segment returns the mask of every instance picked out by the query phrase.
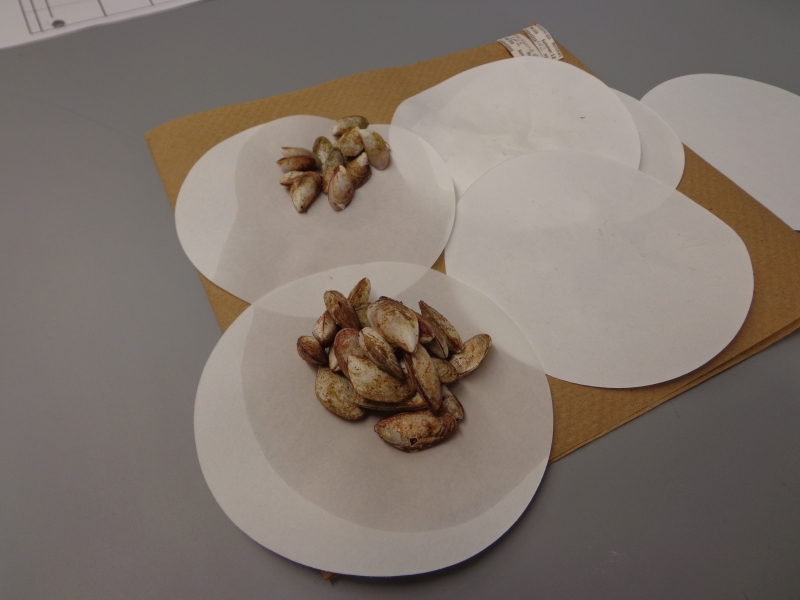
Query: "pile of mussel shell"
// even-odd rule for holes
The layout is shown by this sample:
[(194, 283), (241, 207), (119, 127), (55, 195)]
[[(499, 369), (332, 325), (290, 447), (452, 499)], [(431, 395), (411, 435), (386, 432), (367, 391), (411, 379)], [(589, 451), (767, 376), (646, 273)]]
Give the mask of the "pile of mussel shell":
[(380, 134), (367, 128), (369, 124), (366, 118), (355, 115), (336, 120), (332, 133), (335, 143), (324, 136), (317, 137), (311, 150), (295, 147), (281, 147), (284, 156), (276, 162), (285, 173), (279, 183), (288, 186), (293, 205), (299, 213), (304, 213), (322, 191), (327, 194), (330, 206), (338, 212), (347, 207), (354, 195), (356, 189), (365, 184), (371, 178), (371, 166), (379, 170), (385, 169), (389, 163), (389, 146)]
[(448, 319), (423, 301), (419, 302), (420, 313), (386, 296), (370, 303), (371, 285), (368, 278), (360, 280), (347, 297), (337, 291), (325, 291), (324, 296), (326, 310), (316, 322), (311, 335), (301, 336), (297, 341), (297, 351), (302, 359), (317, 366), (316, 395), (320, 403), (331, 412), (347, 421), (365, 418), (368, 410), (396, 413), (379, 421), (374, 429), (384, 441), (405, 452), (416, 452), (432, 447), (448, 438), (464, 418), (464, 408), (448, 386), (471, 373), (480, 365), (491, 345), (491, 336), (482, 333), (464, 341)]

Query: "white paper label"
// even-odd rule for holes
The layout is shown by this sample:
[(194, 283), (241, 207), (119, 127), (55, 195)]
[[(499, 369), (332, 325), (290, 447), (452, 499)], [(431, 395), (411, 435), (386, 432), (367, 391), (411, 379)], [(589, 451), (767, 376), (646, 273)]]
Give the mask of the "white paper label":
[(549, 32), (539, 24), (535, 24), (523, 30), (535, 45), (543, 57), (559, 60), (563, 59), (563, 55), (557, 45), (555, 41)]
[(558, 60), (563, 59), (563, 55), (549, 32), (537, 23), (523, 30), (527, 36), (520, 34), (515, 34), (496, 40), (507, 48), (512, 57), (528, 56), (548, 58)]
[(530, 39), (520, 34), (514, 34), (503, 38), (496, 40), (507, 48), (512, 57), (524, 56), (541, 57), (545, 56), (543, 54)]

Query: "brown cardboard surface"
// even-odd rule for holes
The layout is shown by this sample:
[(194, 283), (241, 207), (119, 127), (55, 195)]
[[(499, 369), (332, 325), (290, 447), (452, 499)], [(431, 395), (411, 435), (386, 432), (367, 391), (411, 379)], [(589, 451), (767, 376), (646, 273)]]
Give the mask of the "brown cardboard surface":
[[(740, 235), (749, 250), (755, 275), (755, 292), (749, 315), (741, 330), (725, 350), (707, 364), (677, 379), (657, 385), (632, 389), (607, 389), (582, 386), (549, 377), (554, 407), (554, 435), (551, 461), (559, 458), (757, 352), (800, 327), (800, 236), (760, 204), (693, 152), (687, 148), (685, 173), (678, 189), (724, 221)], [(362, 114), (374, 123), (389, 123), (396, 107), (405, 99), (467, 69), (493, 61), (509, 58), (509, 54), (499, 43), (487, 45), (407, 66), (366, 72), (275, 97), (220, 108), (179, 118), (148, 132), (146, 138), (169, 199), (174, 209), (181, 184), (195, 162), (209, 149), (223, 140), (253, 126), (292, 114), (310, 114), (334, 119), (349, 114)], [(200, 276), (221, 329), (225, 330), (248, 305)], [(589, 71), (577, 58), (562, 46), (564, 61)], [(432, 267), (445, 273), (445, 258), (443, 254)]]

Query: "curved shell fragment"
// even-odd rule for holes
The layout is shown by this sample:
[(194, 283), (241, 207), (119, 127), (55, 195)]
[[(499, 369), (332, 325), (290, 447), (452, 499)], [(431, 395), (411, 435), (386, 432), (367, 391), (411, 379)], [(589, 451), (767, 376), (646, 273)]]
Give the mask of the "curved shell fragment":
[(326, 136), (319, 136), (315, 141), (312, 150), (319, 160), (321, 165), (324, 165), (329, 154), (333, 150), (334, 146)]
[(358, 130), (365, 150), (371, 165), (378, 170), (383, 170), (389, 166), (390, 150), (389, 146), (381, 135), (374, 131), (362, 128)]
[(488, 334), (479, 334), (466, 341), (463, 345), (463, 352), (450, 356), (450, 362), (455, 368), (458, 373), (460, 379), (473, 372), (480, 364), (490, 349), (492, 340)]
[(411, 398), (399, 403), (390, 403), (380, 402), (360, 397), (356, 394), (355, 402), (361, 407), (367, 409), (385, 412), (400, 412), (422, 410), (427, 410), (428, 406), (421, 394), (416, 393)]
[(366, 355), (361, 348), (359, 341), (359, 334), (358, 330), (351, 328), (344, 328), (337, 333), (334, 340), (332, 351), (336, 357), (337, 363), (345, 376), (349, 378), (348, 361), (350, 355), (354, 353), (366, 357)]
[(408, 352), (415, 352), (418, 342), (418, 323), (415, 313), (400, 303), (388, 298), (383, 297), (370, 305), (367, 314), (370, 326), (376, 330), (391, 344)]
[(441, 383), (436, 368), (426, 350), (422, 345), (418, 345), (416, 349), (413, 353), (406, 353), (405, 359), (408, 375), (418, 392), (426, 402), (431, 410), (436, 411), (440, 409), (442, 401), (441, 390)]
[(452, 324), (440, 313), (422, 300), (419, 304), (422, 315), (441, 331), (447, 341), (447, 345), (453, 353), (458, 353), (463, 351), (464, 345), (458, 332)]
[(353, 158), (364, 152), (364, 148), (358, 128), (352, 128), (343, 134), (338, 140), (336, 145), (340, 150), (345, 158)]
[(346, 167), (355, 188), (357, 189), (364, 185), (371, 177), (371, 170), (368, 158), (365, 152), (361, 152), (357, 157), (347, 163)]
[(312, 334), (323, 347), (328, 347), (333, 344), (335, 336), (339, 329), (332, 316), (327, 310), (317, 320), (312, 330)]
[(329, 187), (331, 178), (336, 168), (345, 164), (344, 158), (340, 151), (336, 148), (333, 148), (329, 153), (322, 167), (323, 185), (323, 192), (329, 193)]
[(428, 410), (414, 412), (402, 413), (384, 418), (375, 425), (374, 429), (382, 439), (396, 448), (406, 452), (417, 452), (431, 447), (443, 441), (453, 433), (457, 427), (457, 421), (450, 413), (445, 412), (438, 416)]
[(297, 171), (310, 171), (316, 169), (318, 160), (316, 156), (295, 155), (285, 157), (278, 160), (277, 163), (284, 172)]
[(353, 115), (338, 119), (334, 124), (332, 131), (332, 135), (335, 137), (339, 137), (352, 128), (359, 128), (359, 129), (368, 127), (369, 123), (365, 117), (357, 115)]
[(324, 349), (316, 339), (312, 336), (302, 336), (298, 338), (296, 346), (299, 356), (304, 360), (312, 364), (319, 365), (328, 365), (328, 358)]
[(366, 416), (365, 411), (355, 403), (356, 395), (353, 386), (347, 379), (334, 373), (328, 368), (320, 366), (317, 371), (315, 387), (316, 396), (321, 404), (327, 409), (341, 418), (348, 420), (358, 420)]
[(358, 395), (375, 401), (389, 403), (399, 403), (412, 397), (415, 391), (406, 381), (402, 381), (392, 376), (375, 365), (370, 359), (351, 353), (348, 359), (348, 368), (350, 379)]
[(356, 312), (344, 296), (339, 292), (335, 290), (329, 290), (324, 293), (324, 300), (326, 308), (338, 326), (342, 328), (351, 328), (360, 329), (360, 323)]
[(371, 292), (371, 284), (369, 279), (365, 277), (360, 280), (353, 288), (348, 295), (347, 299), (351, 306), (356, 307), (368, 303)]
[(442, 410), (449, 412), (458, 422), (462, 421), (465, 416), (464, 410), (462, 405), (455, 395), (444, 385), (441, 386), (442, 402)]
[(320, 175), (314, 172), (305, 172), (305, 173), (294, 181), (290, 189), (290, 195), (294, 206), (298, 213), (304, 213), (321, 192), (322, 182)]
[(448, 384), (457, 381), (458, 377), (458, 373), (453, 365), (448, 361), (444, 359), (431, 356), (431, 359), (437, 372), (439, 379), (443, 384)]
[(333, 170), (328, 187), (328, 196), (329, 204), (337, 211), (343, 210), (349, 203), (354, 195), (355, 189), (345, 166), (339, 165)]
[(405, 376), (390, 344), (374, 329), (370, 327), (364, 327), (359, 334), (361, 347), (369, 358), (379, 367), (401, 381)]

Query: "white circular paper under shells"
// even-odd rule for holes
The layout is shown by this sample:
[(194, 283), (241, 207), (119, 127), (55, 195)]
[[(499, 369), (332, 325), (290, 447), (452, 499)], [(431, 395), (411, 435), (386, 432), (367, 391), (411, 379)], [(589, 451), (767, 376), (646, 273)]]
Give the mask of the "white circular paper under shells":
[[(201, 469), (216, 500), (236, 525), (260, 544), (296, 562), (331, 572), (371, 576), (394, 576), (438, 570), (471, 557), (498, 539), (521, 516), (537, 489), (549, 457), (552, 438), (552, 401), (544, 372), (527, 338), (506, 314), (484, 294), (441, 273), (404, 263), (374, 263), (344, 267), (303, 278), (272, 291), (247, 309), (224, 334), (211, 355), (202, 374), (195, 405), (195, 436)], [(364, 275), (372, 281), (373, 299), (386, 294), (415, 307), (422, 298), (448, 317), (465, 339), (481, 332), (491, 333), (493, 345), (482, 366), (468, 377), (450, 386), (464, 406), (466, 418), (449, 440), (417, 454), (406, 454), (383, 442), (373, 430), (377, 415), (358, 422), (343, 421), (323, 408), (315, 397), (315, 368), (300, 360), (295, 349), (297, 337), (309, 334), (317, 317), (324, 312), (323, 291), (334, 288), (346, 293)]]
[(278, 183), (283, 171), (276, 164), (283, 146), (312, 147), (316, 137), (324, 135), (333, 141), (331, 130), (334, 122), (320, 117), (301, 115), (282, 118), (241, 132), (213, 147), (194, 165), (180, 189), (176, 207), (176, 225), (180, 243), (196, 268), (216, 285), (251, 303), (272, 289), (303, 276), (342, 265), (366, 261), (397, 260), (429, 267), (437, 260), (449, 236), (455, 213), (454, 188), (445, 164), (429, 144), (411, 132), (387, 125), (369, 125), (391, 145), (390, 167), (380, 171), (373, 168), (371, 180), (357, 190), (348, 208), (338, 213), (330, 207), (325, 194), (321, 194), (304, 214), (297, 213), (290, 199), (288, 188)]
[(617, 95), (631, 114), (638, 131), (641, 147), (641, 156), (638, 169), (643, 172), (659, 180), (673, 188), (677, 187), (681, 180), (685, 164), (685, 155), (683, 146), (679, 137), (665, 121), (649, 107), (632, 97), (617, 90), (613, 90)]
[(567, 63), (530, 57), (519, 57), (486, 64), (461, 73), (404, 101), (396, 110), (391, 123), (413, 131), (428, 141), (444, 159), (451, 174), (459, 197), (481, 175), (496, 165), (515, 156), (543, 150), (577, 150), (596, 153), (635, 168), (640, 163), (640, 143), (635, 124), (628, 111), (613, 91), (595, 77)]
[(800, 96), (771, 85), (739, 77), (716, 74), (694, 74), (670, 80), (659, 85), (644, 96), (641, 101), (651, 107), (673, 127), (684, 143), (764, 205), (795, 230), (800, 230), (800, 170), (797, 165), (800, 154)]
[(548, 374), (578, 384), (617, 388), (643, 386), (672, 379), (699, 367), (720, 352), (738, 332), (748, 312), (753, 292), (753, 273), (747, 249), (737, 234), (719, 219), (676, 190), (647, 175), (610, 160), (584, 153), (559, 152), (530, 154), (503, 163), (479, 179), (459, 201), (457, 220), (445, 253), (448, 273), (490, 295), (520, 326), (532, 342)]

